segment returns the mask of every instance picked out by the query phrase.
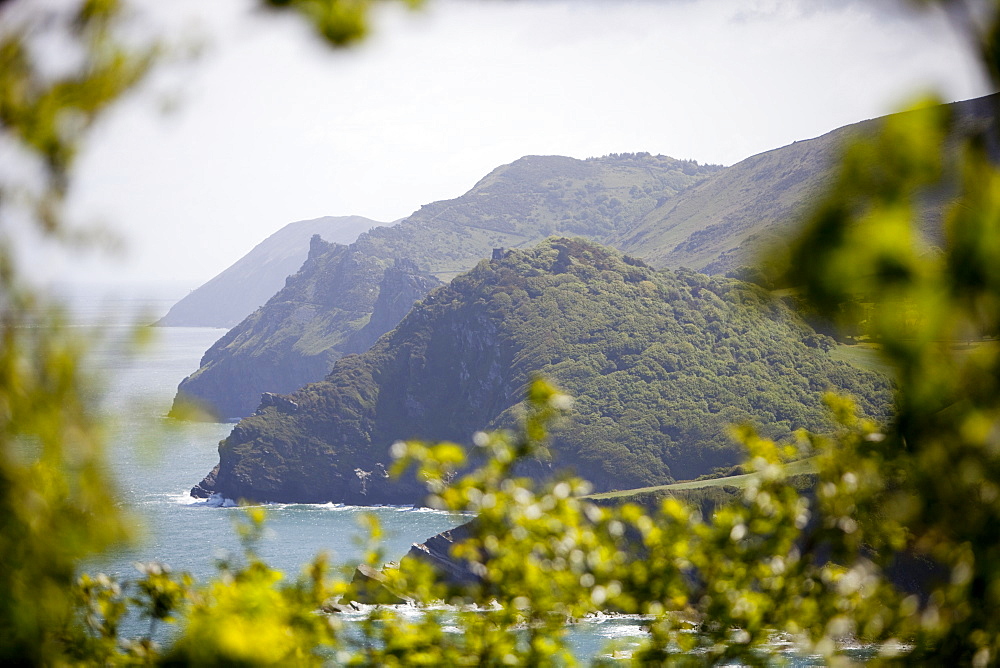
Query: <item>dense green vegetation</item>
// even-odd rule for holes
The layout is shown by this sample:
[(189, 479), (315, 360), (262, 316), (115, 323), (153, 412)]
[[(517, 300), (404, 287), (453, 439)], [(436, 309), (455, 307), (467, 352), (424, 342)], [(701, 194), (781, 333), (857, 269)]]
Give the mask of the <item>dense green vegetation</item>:
[[(363, 351), (381, 334), (392, 329), (406, 311), (397, 314), (394, 320), (376, 317), (381, 329), (360, 338), (351, 335), (368, 325), (383, 279), (382, 271), (401, 258), (414, 262), (418, 269), (446, 281), (490, 256), (493, 248), (529, 246), (551, 234), (582, 234), (597, 240), (607, 240), (625, 230), (663, 201), (720, 169), (650, 154), (624, 154), (584, 160), (552, 156), (529, 156), (498, 168), (460, 198), (428, 204), (395, 226), (374, 228), (348, 247), (316, 245), (305, 265), (265, 306), (238, 325), (207, 352), (199, 369), (179, 387), (178, 400), (199, 402), (212, 413), (228, 418), (249, 415), (258, 405), (262, 392), (289, 392), (309, 382), (321, 380), (329, 371), (333, 361), (345, 354)], [(428, 291), (434, 282), (426, 282), (424, 290), (411, 296), (410, 302)]]
[(554, 238), (527, 250), (510, 251), (502, 260), (486, 261), (426, 297), (395, 329), (364, 354), (341, 359), (326, 380), (291, 394), (296, 410), (273, 405), (242, 421), (220, 449), (221, 465), (216, 489), (230, 497), (262, 500), (380, 502), (391, 500), (419, 501), (419, 494), (388, 486), (376, 475), (361, 489), (353, 470), (376, 472), (388, 464), (388, 448), (396, 439), (443, 438), (466, 443), (476, 429), (514, 425), (522, 392), (536, 372), (554, 380), (575, 397), (574, 410), (554, 430), (555, 467), (572, 467), (601, 490), (642, 487), (695, 477), (737, 461), (740, 456), (730, 437), (730, 425), (749, 422), (773, 438), (786, 438), (799, 428), (828, 431), (834, 428), (819, 398), (828, 389), (856, 395), (864, 414), (886, 418), (890, 383), (883, 377), (831, 359), (832, 340), (814, 332), (782, 304), (755, 286), (687, 271), (656, 271), (638, 260), (581, 239)]

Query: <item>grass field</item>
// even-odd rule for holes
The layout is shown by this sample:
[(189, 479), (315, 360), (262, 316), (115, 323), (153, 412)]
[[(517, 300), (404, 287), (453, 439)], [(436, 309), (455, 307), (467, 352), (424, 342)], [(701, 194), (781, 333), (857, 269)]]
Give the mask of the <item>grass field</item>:
[(880, 357), (877, 344), (860, 343), (853, 345), (840, 344), (830, 352), (832, 358), (843, 361), (863, 369), (884, 373), (891, 373), (892, 367), (884, 362)]
[[(619, 498), (642, 494), (662, 492), (681, 491), (714, 487), (732, 486), (742, 488), (755, 474), (750, 473), (738, 475), (702, 480), (685, 481), (664, 485), (609, 492), (590, 495), (585, 498), (598, 500)], [(815, 473), (814, 457), (792, 462), (786, 465), (786, 475), (790, 476)]]

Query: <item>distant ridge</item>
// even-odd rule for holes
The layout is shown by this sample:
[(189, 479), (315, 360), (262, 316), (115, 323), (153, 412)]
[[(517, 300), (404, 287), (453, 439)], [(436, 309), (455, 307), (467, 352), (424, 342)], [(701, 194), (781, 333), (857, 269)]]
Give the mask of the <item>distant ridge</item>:
[[(551, 235), (577, 235), (601, 241), (625, 231), (661, 203), (722, 168), (640, 152), (583, 160), (557, 156), (527, 156), (495, 169), (459, 198), (429, 203), (392, 227), (376, 227), (349, 244), (315, 244), (301, 270), (262, 307), (237, 325), (205, 353), (200, 368), (180, 384), (176, 401), (183, 405), (194, 402), (210, 413), (225, 418), (245, 417), (255, 410), (263, 393), (286, 393), (323, 378), (341, 355), (364, 352), (379, 336), (391, 330), (412, 304), (435, 284), (472, 268), (495, 249), (529, 246)], [(385, 275), (386, 270), (408, 268), (405, 278)]]
[[(842, 127), (815, 138), (797, 142), (753, 156), (714, 174), (671, 199), (665, 201), (636, 224), (608, 242), (615, 247), (638, 256), (656, 267), (686, 267), (710, 274), (723, 274), (753, 262), (757, 253), (769, 244), (778, 241), (829, 185), (845, 144), (852, 139), (871, 135), (879, 129), (887, 116)], [(944, 105), (955, 120), (952, 139), (983, 133), (989, 138), (991, 151), (997, 156), (996, 107), (998, 95), (994, 95)], [(919, 212), (927, 240), (933, 244), (939, 240), (942, 214), (953, 193), (944, 190), (926, 195)]]
[(245, 319), (284, 286), (285, 279), (298, 271), (307, 256), (312, 235), (318, 234), (327, 241), (347, 244), (352, 242), (362, 233), (374, 227), (385, 224), (359, 216), (327, 217), (289, 223), (260, 243), (238, 261), (176, 303), (163, 318), (156, 322), (157, 326), (217, 327), (229, 329)]

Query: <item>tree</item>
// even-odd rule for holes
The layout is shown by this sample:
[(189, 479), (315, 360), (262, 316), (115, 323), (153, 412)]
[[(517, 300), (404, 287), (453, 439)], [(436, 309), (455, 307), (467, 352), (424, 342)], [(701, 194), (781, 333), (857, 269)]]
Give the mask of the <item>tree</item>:
[[(245, 563), (226, 566), (215, 581), (197, 585), (160, 567), (148, 567), (130, 595), (108, 579), (83, 577), (72, 587), (77, 560), (126, 535), (100, 467), (100, 426), (87, 417), (86, 395), (76, 362), (79, 344), (68, 338), (57, 314), (37, 312), (37, 299), (23, 288), (9, 252), (0, 257), (0, 652), (9, 661), (39, 663), (84, 662), (297, 663), (556, 664), (572, 662), (562, 638), (565, 621), (592, 610), (614, 609), (651, 615), (651, 636), (634, 658), (641, 663), (765, 662), (774, 632), (788, 633), (804, 648), (833, 657), (840, 637), (853, 636), (906, 663), (1000, 663), (1000, 547), (994, 538), (1000, 512), (1000, 350), (993, 340), (966, 351), (951, 344), (1000, 330), (1000, 171), (994, 166), (996, 127), (954, 150), (945, 147), (949, 120), (938, 107), (926, 106), (890, 121), (878, 135), (847, 150), (837, 181), (784, 253), (773, 257), (775, 285), (793, 286), (814, 312), (850, 328), (848, 304), (864, 294), (880, 315), (870, 324), (898, 378), (896, 418), (887, 426), (858, 420), (848, 399), (827, 398), (841, 430), (829, 437), (801, 433), (795, 443), (776, 444), (741, 427), (735, 433), (748, 450), (749, 484), (710, 517), (672, 497), (651, 513), (631, 504), (608, 510), (583, 499), (584, 481), (560, 478), (539, 486), (516, 475), (517, 461), (544, 455), (546, 429), (568, 399), (542, 380), (531, 387), (520, 432), (476, 435), (485, 463), (470, 475), (454, 478), (466, 457), (454, 444), (398, 443), (399, 468), (417, 466), (435, 505), (478, 512), (479, 522), (455, 553), (476, 577), (471, 587), (452, 591), (412, 564), (386, 574), (388, 586), (423, 600), (496, 602), (487, 610), (458, 609), (453, 620), (464, 633), (443, 633), (441, 613), (428, 609), (413, 622), (378, 608), (354, 635), (314, 611), (331, 596), (350, 592), (330, 581), (320, 558), (297, 583), (286, 584), (252, 552), (260, 513), (248, 515)], [(83, 0), (65, 26), (83, 53), (80, 70), (54, 80), (39, 76), (18, 33), (0, 39), (0, 120), (4, 134), (40, 163), (44, 186), (27, 200), (27, 212), (51, 236), (65, 235), (59, 209), (76, 143), (90, 121), (141, 77), (151, 54), (128, 54), (114, 46), (112, 26), (119, 5), (112, 0)], [(941, 254), (922, 253), (913, 218), (914, 202), (924, 190), (957, 171), (959, 185)], [(362, 35), (365, 0), (295, 0), (270, 4), (298, 8), (334, 44)], [(967, 22), (961, 1), (938, 2), (962, 20), (993, 81), (1000, 83), (1000, 21), (993, 1)], [(182, 620), (181, 634), (164, 653), (148, 642), (119, 642), (117, 624), (130, 604), (154, 621)], [(816, 472), (809, 493), (802, 494), (787, 478), (781, 462), (804, 454), (816, 454)], [(925, 564), (931, 576), (912, 592), (894, 585), (893, 570), (907, 560)], [(3, 189), (0, 210), (5, 226), (15, 199)]]

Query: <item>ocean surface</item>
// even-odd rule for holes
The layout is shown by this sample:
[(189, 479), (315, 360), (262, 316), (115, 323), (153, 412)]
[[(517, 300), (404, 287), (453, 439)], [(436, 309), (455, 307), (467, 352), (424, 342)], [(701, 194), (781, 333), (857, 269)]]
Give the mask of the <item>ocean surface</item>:
[[(110, 419), (111, 435), (107, 455), (122, 503), (135, 517), (140, 539), (134, 547), (119, 550), (87, 566), (123, 577), (135, 576), (134, 562), (159, 561), (203, 579), (214, 574), (218, 557), (241, 552), (233, 525), (243, 511), (192, 498), (187, 491), (218, 463), (217, 445), (234, 427), (228, 423), (181, 423), (166, 417), (179, 381), (198, 368), (200, 357), (226, 330), (210, 328), (150, 328), (153, 340), (137, 350), (129, 350), (133, 327), (124, 323), (135, 317), (147, 323), (166, 310), (173, 300), (154, 301), (119, 299), (76, 305), (78, 319), (103, 326), (103, 341), (86, 365), (96, 373), (103, 395), (99, 406)], [(267, 531), (258, 551), (269, 564), (294, 576), (318, 552), (325, 551), (340, 563), (358, 562), (365, 538), (358, 523), (360, 513), (376, 514), (386, 534), (382, 544), (386, 561), (399, 560), (413, 544), (467, 520), (459, 515), (407, 507), (364, 508), (339, 505), (267, 504)]]
[[(134, 564), (153, 561), (165, 563), (175, 572), (187, 571), (201, 581), (216, 574), (218, 560), (242, 554), (234, 525), (243, 511), (192, 498), (188, 492), (218, 461), (217, 445), (234, 428), (232, 423), (180, 423), (166, 417), (179, 381), (198, 368), (202, 354), (225, 333), (225, 329), (161, 327), (145, 328), (152, 340), (135, 351), (131, 345), (136, 323), (151, 323), (168, 310), (176, 298), (102, 297), (73, 293), (69, 308), (85, 336), (93, 329), (101, 340), (84, 366), (94, 374), (102, 411), (112, 425), (107, 456), (123, 507), (135, 518), (136, 544), (122, 547), (85, 563), (81, 569), (91, 573), (102, 572), (128, 581), (139, 576)], [(375, 513), (383, 529), (382, 547), (385, 561), (399, 561), (411, 545), (467, 521), (468, 517), (427, 509), (395, 506), (363, 507), (334, 504), (267, 504), (266, 534), (256, 549), (266, 562), (292, 578), (319, 552), (328, 552), (334, 564), (349, 568), (360, 561), (366, 536), (358, 521), (363, 513)], [(641, 619), (597, 616), (578, 625), (573, 630), (573, 649), (582, 660), (601, 655), (609, 639), (621, 639), (630, 644), (643, 634)], [(125, 623), (124, 632), (145, 633), (149, 623)]]
[[(218, 560), (242, 553), (234, 526), (243, 510), (192, 498), (188, 490), (218, 463), (217, 445), (234, 428), (232, 423), (179, 423), (166, 417), (179, 381), (197, 369), (202, 355), (226, 330), (210, 328), (143, 328), (153, 340), (136, 351), (129, 344), (137, 323), (150, 323), (166, 312), (180, 294), (156, 298), (106, 297), (74, 293), (69, 305), (83, 333), (96, 325), (102, 340), (84, 366), (95, 374), (101, 410), (112, 422), (107, 455), (122, 506), (134, 517), (138, 541), (83, 564), (88, 573), (102, 572), (127, 580), (137, 578), (136, 563), (155, 561), (169, 565), (175, 572), (187, 571), (201, 581), (216, 573)], [(383, 528), (384, 561), (398, 561), (413, 544), (467, 521), (468, 517), (413, 507), (362, 507), (333, 504), (267, 504), (266, 534), (256, 550), (267, 562), (293, 579), (318, 552), (327, 552), (335, 565), (352, 566), (360, 561), (366, 537), (358, 522), (363, 513), (375, 513)], [(613, 640), (626, 650), (645, 634), (643, 618), (597, 615), (570, 627), (571, 647), (582, 663), (606, 654), (607, 644)], [(820, 665), (819, 657), (802, 657), (782, 652), (789, 665)], [(137, 635), (146, 631), (146, 623), (132, 628)]]

